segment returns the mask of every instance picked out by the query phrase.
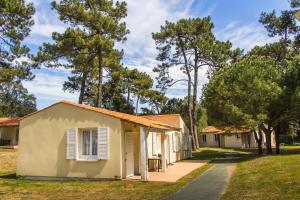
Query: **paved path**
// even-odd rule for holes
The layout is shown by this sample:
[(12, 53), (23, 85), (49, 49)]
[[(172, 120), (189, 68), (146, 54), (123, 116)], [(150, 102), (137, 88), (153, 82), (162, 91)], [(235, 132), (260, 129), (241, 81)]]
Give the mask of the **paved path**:
[(214, 166), (209, 169), (203, 174), (194, 181), (169, 197), (168, 196), (167, 200), (219, 200), (223, 193), (224, 193), (235, 165), (233, 162), (223, 162), (219, 163), (215, 163)]

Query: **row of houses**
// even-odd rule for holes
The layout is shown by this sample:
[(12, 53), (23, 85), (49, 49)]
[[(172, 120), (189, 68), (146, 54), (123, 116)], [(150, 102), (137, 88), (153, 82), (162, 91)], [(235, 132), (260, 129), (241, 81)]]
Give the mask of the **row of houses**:
[[(53, 178), (72, 178), (123, 179), (138, 175), (144, 180), (148, 180), (148, 174), (149, 170), (167, 171), (169, 165), (180, 160), (187, 159), (192, 156), (191, 145), (191, 138), (184, 122), (179, 114), (155, 115), (137, 116), (65, 101), (61, 101), (48, 107), (21, 118), (0, 118), (0, 146), (13, 147), (18, 146), (17, 175), (32, 178), (42, 177)], [(257, 145), (252, 132), (246, 128), (219, 128), (208, 126), (201, 132), (199, 140), (201, 147), (255, 148)]]
[[(201, 131), (199, 139), (199, 143), (201, 147), (211, 147), (234, 148), (238, 148), (242, 149), (251, 148), (257, 148), (258, 146), (257, 142), (256, 142), (254, 133), (251, 129), (244, 127), (232, 127), (230, 126), (226, 127), (222, 127), (208, 126)], [(262, 143), (263, 147), (266, 147), (266, 141), (265, 136), (263, 133)], [(275, 138), (273, 133), (272, 136), (271, 142), (272, 146), (275, 146)]]

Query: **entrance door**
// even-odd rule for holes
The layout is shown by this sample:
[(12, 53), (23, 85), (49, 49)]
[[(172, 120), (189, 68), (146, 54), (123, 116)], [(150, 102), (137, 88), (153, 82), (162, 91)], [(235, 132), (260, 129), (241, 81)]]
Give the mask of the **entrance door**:
[(126, 158), (126, 177), (133, 176), (134, 174), (134, 139), (133, 134), (135, 133), (130, 132), (126, 132), (125, 135), (125, 140)]

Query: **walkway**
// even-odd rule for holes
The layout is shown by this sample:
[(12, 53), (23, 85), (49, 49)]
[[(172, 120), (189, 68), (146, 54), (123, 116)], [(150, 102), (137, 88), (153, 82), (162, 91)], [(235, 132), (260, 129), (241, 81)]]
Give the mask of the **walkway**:
[(200, 176), (193, 182), (186, 186), (178, 192), (174, 194), (167, 198), (167, 200), (183, 200), (181, 199), (188, 200), (219, 200), (222, 195), (225, 191), (227, 185), (229, 181), (231, 175), (236, 164), (230, 160), (225, 160), (216, 164)]
[(169, 165), (166, 172), (149, 172), (149, 181), (168, 182), (175, 182), (186, 175), (197, 169), (201, 167), (207, 163), (206, 161), (196, 160), (184, 160), (173, 163), (172, 165)]

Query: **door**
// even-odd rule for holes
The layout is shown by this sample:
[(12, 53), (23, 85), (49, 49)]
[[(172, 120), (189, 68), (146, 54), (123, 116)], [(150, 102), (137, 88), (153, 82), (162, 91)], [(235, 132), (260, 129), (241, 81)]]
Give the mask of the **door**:
[(134, 139), (133, 134), (135, 133), (130, 132), (126, 132), (125, 135), (125, 139), (126, 161), (126, 177), (133, 176), (134, 174)]

